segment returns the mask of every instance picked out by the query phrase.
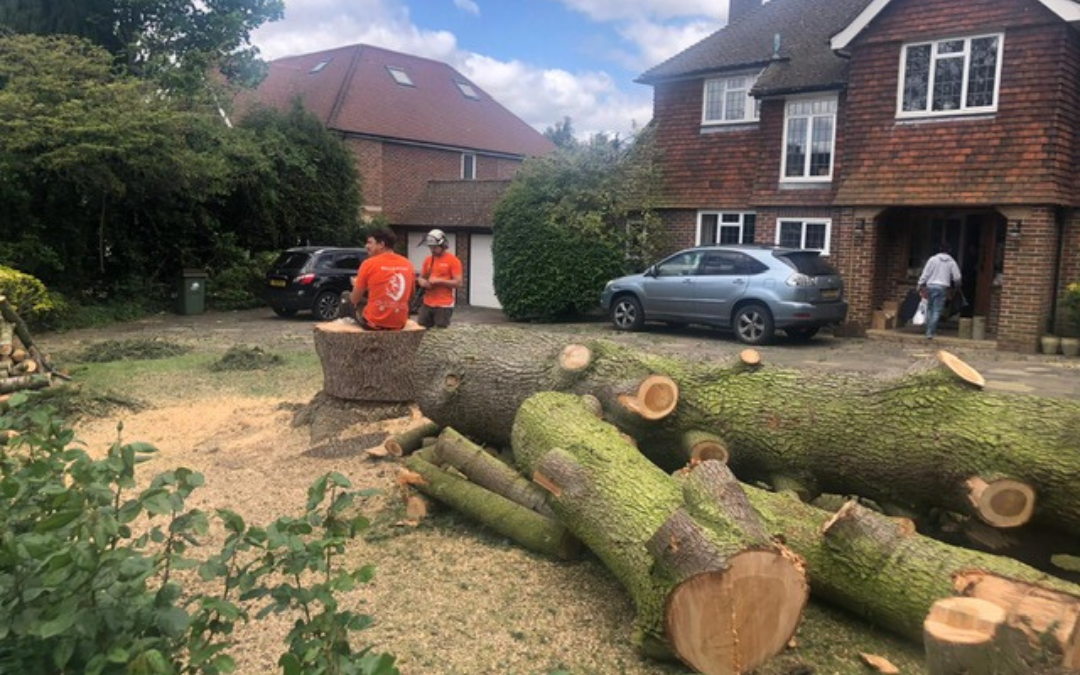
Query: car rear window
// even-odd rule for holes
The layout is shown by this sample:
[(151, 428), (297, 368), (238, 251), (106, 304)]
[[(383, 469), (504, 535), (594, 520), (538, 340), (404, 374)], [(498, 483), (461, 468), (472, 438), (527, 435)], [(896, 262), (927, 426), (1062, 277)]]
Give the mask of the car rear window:
[(301, 269), (307, 261), (310, 254), (301, 252), (285, 252), (280, 254), (271, 267), (277, 269)]
[(839, 273), (815, 251), (796, 251), (777, 254), (777, 258), (791, 266), (797, 271), (808, 276), (822, 276), (835, 275)]

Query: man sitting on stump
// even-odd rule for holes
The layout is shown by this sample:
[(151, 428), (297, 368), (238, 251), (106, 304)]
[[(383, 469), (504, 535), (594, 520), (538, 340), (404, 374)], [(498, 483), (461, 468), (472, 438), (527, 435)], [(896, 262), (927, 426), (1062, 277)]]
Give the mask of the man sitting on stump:
[(387, 229), (379, 229), (367, 237), (366, 248), (370, 256), (360, 264), (349, 300), (358, 310), (363, 302), (363, 311), (357, 311), (357, 319), (361, 327), (367, 330), (401, 330), (405, 327), (409, 314), (409, 300), (414, 290), (414, 268), (409, 260), (393, 251), (396, 240), (394, 233)]
[(416, 284), (425, 291), (422, 300), (417, 319), (419, 324), (426, 328), (445, 328), (449, 326), (455, 303), (456, 288), (461, 287), (463, 279), (463, 267), (461, 261), (448, 250), (448, 242), (445, 233), (439, 229), (432, 229), (420, 244), (428, 246), (430, 254), (423, 263), (420, 277)]

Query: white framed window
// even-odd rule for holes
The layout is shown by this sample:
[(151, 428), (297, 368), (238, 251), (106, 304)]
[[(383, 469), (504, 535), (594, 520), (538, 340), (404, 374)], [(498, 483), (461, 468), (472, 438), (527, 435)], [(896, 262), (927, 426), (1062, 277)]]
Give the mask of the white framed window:
[(997, 109), (1002, 63), (1001, 57), (1004, 33), (993, 34), (903, 45), (901, 53), (897, 116), (902, 118), (946, 115), (975, 114), (993, 112)]
[(476, 180), (476, 155), (471, 153), (462, 153), (461, 174), (461, 178), (465, 180)]
[(791, 248), (812, 249), (821, 251), (823, 255), (829, 255), (830, 249), (832, 219), (820, 219), (808, 218), (804, 219), (792, 218), (777, 219), (775, 245)]
[(705, 80), (704, 87), (702, 124), (709, 125), (755, 122), (759, 119), (760, 105), (758, 100), (749, 95), (759, 73), (744, 73), (744, 74)]
[(756, 214), (752, 212), (699, 211), (697, 221), (697, 245), (754, 243), (756, 221)]
[(824, 98), (803, 98), (791, 99), (786, 103), (781, 176), (782, 181), (816, 181), (831, 180), (833, 172), (836, 125), (837, 98), (833, 96)]

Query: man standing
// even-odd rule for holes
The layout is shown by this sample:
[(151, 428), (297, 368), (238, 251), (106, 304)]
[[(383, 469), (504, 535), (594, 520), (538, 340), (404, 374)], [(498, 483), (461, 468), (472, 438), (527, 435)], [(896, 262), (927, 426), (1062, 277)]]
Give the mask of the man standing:
[(429, 247), (430, 255), (424, 260), (417, 285), (424, 290), (423, 303), (418, 311), (417, 322), (426, 328), (445, 328), (449, 326), (455, 303), (456, 289), (462, 286), (463, 278), (463, 269), (461, 261), (452, 253), (448, 251), (448, 243), (445, 233), (438, 229), (432, 229), (421, 244)]
[(357, 318), (361, 327), (368, 330), (401, 330), (407, 322), (409, 313), (409, 300), (414, 288), (414, 270), (410, 260), (392, 251), (397, 238), (391, 230), (384, 229), (373, 232), (367, 239), (366, 246), (369, 256), (360, 265), (349, 299), (355, 308), (366, 300), (363, 310)]
[(928, 260), (919, 278), (918, 283), (920, 295), (928, 299), (925, 335), (927, 339), (931, 339), (935, 336), (938, 323), (950, 289), (961, 282), (961, 272), (956, 262), (950, 254), (951, 248), (947, 242), (942, 242), (938, 253)]

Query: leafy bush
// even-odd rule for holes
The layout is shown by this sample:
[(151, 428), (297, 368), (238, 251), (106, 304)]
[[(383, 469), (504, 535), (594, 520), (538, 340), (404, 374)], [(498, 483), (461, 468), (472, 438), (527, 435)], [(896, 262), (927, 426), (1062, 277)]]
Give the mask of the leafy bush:
[(495, 209), (493, 250), (495, 290), (505, 313), (512, 319), (546, 319), (591, 313), (598, 309), (600, 294), (607, 280), (622, 275), (645, 258), (650, 258), (663, 241), (659, 219), (652, 209), (653, 191), (657, 183), (652, 169), (650, 137), (646, 133), (632, 146), (600, 135), (587, 144), (562, 147), (547, 157), (527, 161)]
[(1080, 281), (1067, 284), (1066, 288), (1061, 300), (1061, 304), (1064, 314), (1063, 319), (1067, 327), (1071, 329), (1073, 335), (1080, 335)]
[[(73, 434), (44, 406), (27, 404), (33, 397), (16, 393), (0, 421), (0, 428), (21, 433), (0, 450), (0, 597), (0, 672), (40, 675), (67, 673), (147, 675), (173, 673), (214, 675), (234, 671), (235, 663), (227, 651), (236, 622), (248, 620), (247, 601), (267, 601), (256, 616), (287, 611), (299, 612), (279, 661), (284, 673), (327, 672), (396, 675), (393, 656), (350, 648), (349, 633), (370, 626), (372, 618), (339, 609), (333, 594), (373, 578), (370, 565), (353, 572), (340, 571), (333, 563), (348, 541), (369, 525), (363, 517), (352, 514), (354, 498), (347, 478), (334, 472), (312, 484), (304, 513), (298, 518), (280, 518), (266, 528), (248, 526), (239, 515), (224, 509), (215, 512), (227, 535), (220, 552), (197, 559), (191, 554), (209, 529), (210, 517), (200, 510), (186, 510), (185, 501), (203, 482), (201, 474), (182, 468), (159, 474), (142, 491), (136, 491), (135, 468), (156, 450), (145, 443), (114, 444), (100, 461), (72, 444)], [(194, 569), (204, 581), (216, 581), (217, 594), (189, 593), (175, 580), (175, 571)]]
[(48, 321), (48, 319), (65, 309), (66, 303), (60, 295), (50, 292), (40, 280), (33, 276), (10, 267), (0, 265), (0, 295), (5, 296), (22, 319), (30, 325), (37, 325)]
[(275, 251), (252, 254), (246, 253), (229, 263), (221, 269), (212, 272), (208, 285), (209, 304), (213, 309), (224, 310), (248, 309), (264, 305), (261, 296), (265, 283), (265, 275), (279, 252)]

